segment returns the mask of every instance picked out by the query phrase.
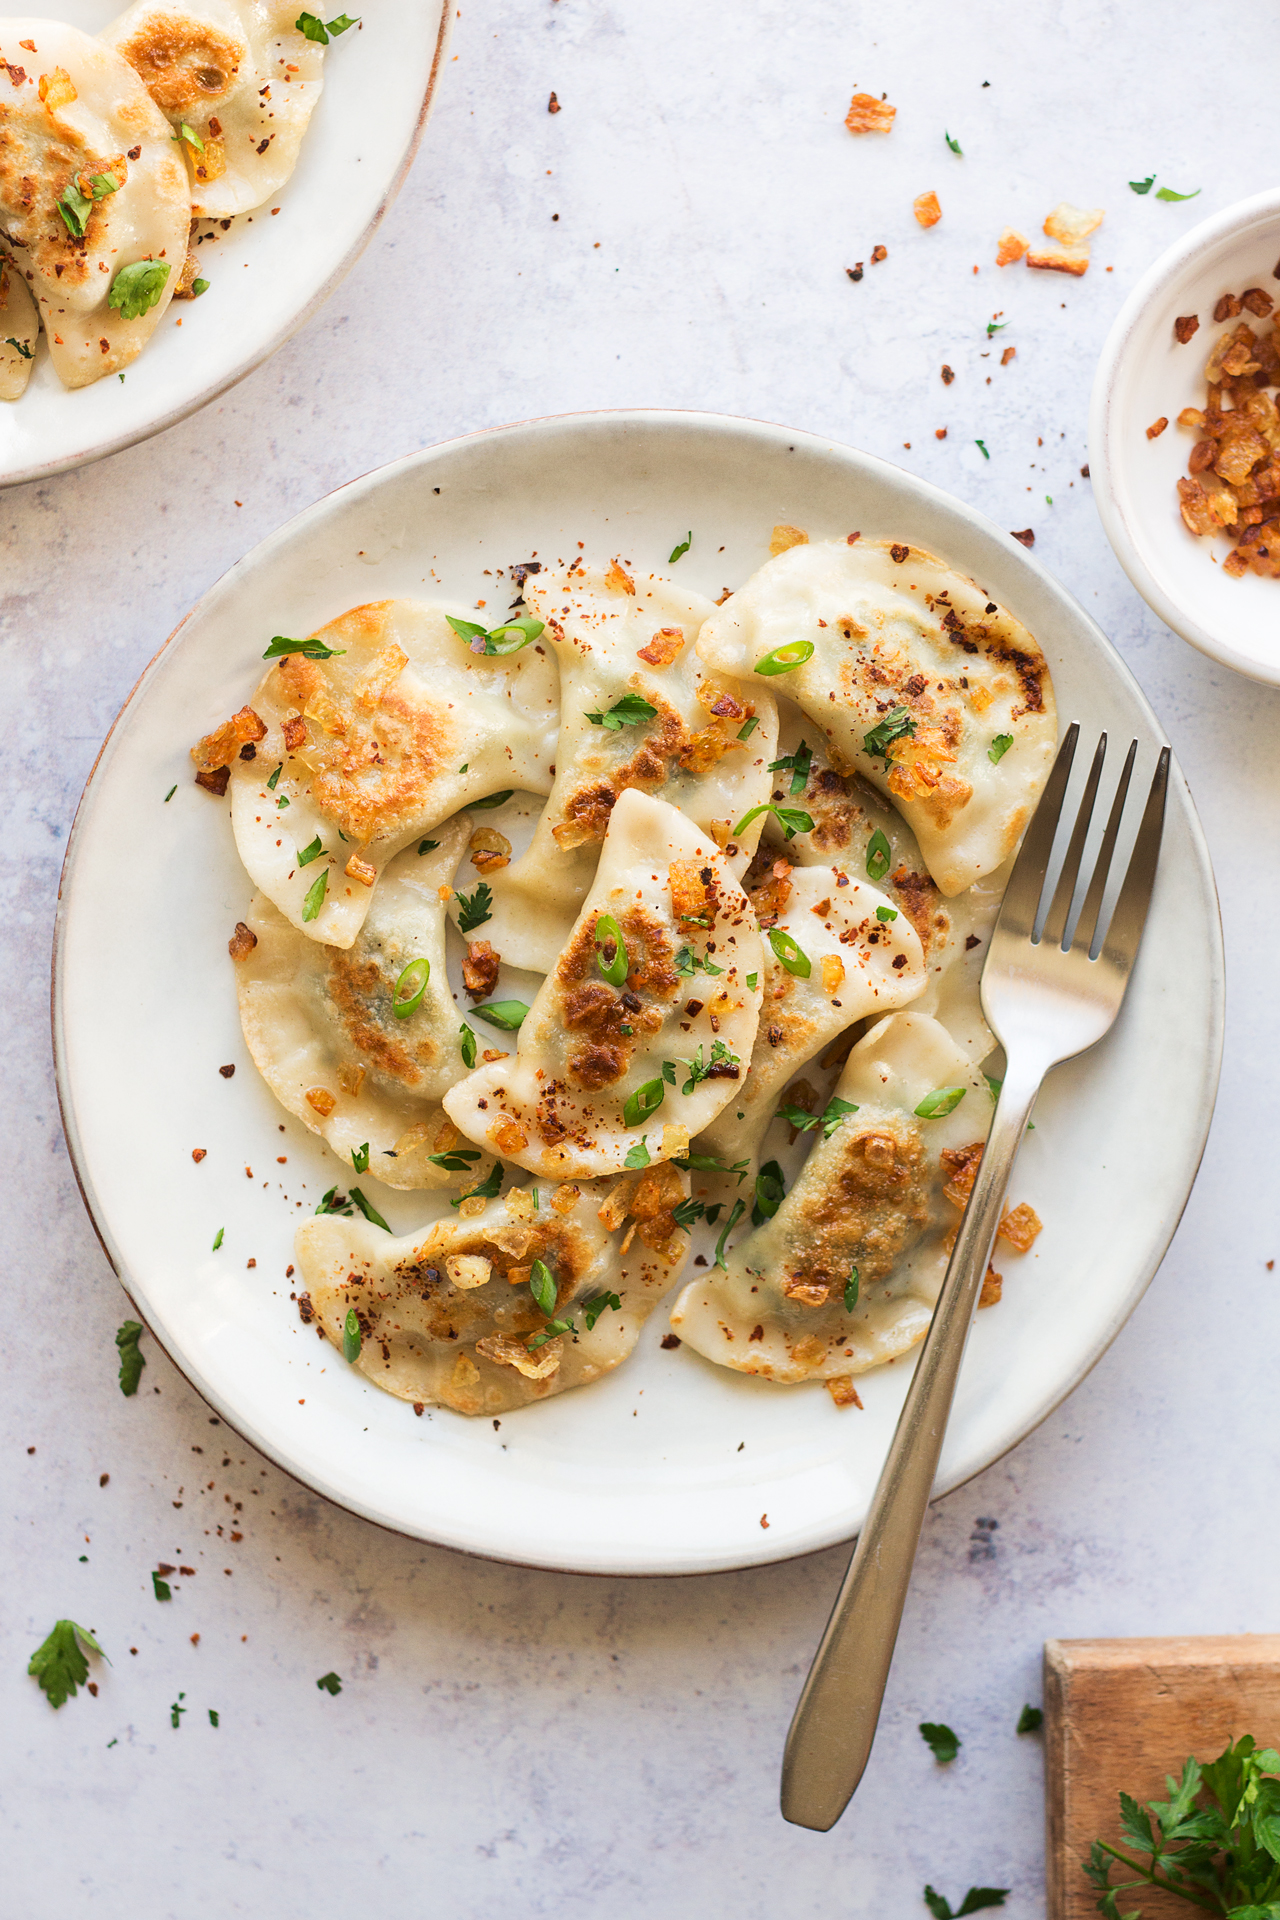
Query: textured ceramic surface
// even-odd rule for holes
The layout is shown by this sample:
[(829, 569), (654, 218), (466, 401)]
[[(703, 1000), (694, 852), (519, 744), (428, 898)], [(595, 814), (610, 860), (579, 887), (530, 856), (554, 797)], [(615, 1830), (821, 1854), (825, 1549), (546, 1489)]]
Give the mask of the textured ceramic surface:
[[(18, 402), (0, 405), (0, 486), (31, 480), (91, 461), (147, 437), (211, 401), (276, 350), (308, 317), (351, 267), (398, 189), (420, 137), (452, 11), (440, 0), (416, 0), (410, 5), (372, 9), (362, 28), (332, 40), (324, 62), (324, 84), (291, 178), (270, 203), (236, 219), (228, 232), (200, 248), (201, 272), (210, 289), (196, 301), (173, 302), (146, 348), (121, 379), (110, 377), (73, 392), (61, 386), (42, 343), (27, 391)], [(94, 34), (121, 11), (108, 0), (64, 0), (56, 16)], [(348, 379), (350, 369), (333, 368), (335, 376)]]
[[(1203, 407), (1207, 390), (1202, 372), (1213, 343), (1227, 327), (1211, 317), (1220, 295), (1258, 286), (1280, 301), (1280, 190), (1273, 189), (1221, 210), (1182, 237), (1146, 271), (1117, 316), (1098, 362), (1090, 413), (1090, 464), (1097, 506), (1118, 558), (1135, 586), (1168, 625), (1209, 656), (1257, 680), (1280, 685), (1280, 600), (1274, 580), (1248, 574), (1238, 579), (1225, 574), (1220, 563), (1230, 549), (1226, 539), (1195, 538), (1181, 522), (1176, 485), (1196, 436), (1176, 425), (1183, 407)], [(1175, 318), (1197, 314), (1201, 327), (1185, 345), (1174, 337)], [(1152, 440), (1145, 430), (1164, 416), (1170, 425)]]
[[(1148, 778), (1163, 735), (1102, 633), (1020, 547), (952, 498), (863, 454), (778, 428), (699, 415), (599, 414), (508, 428), (428, 451), (340, 490), (255, 550), (206, 595), (145, 675), (116, 724), (86, 793), (68, 850), (57, 949), (55, 1016), (63, 1110), (76, 1167), (104, 1244), (144, 1318), (192, 1381), (243, 1434), (319, 1491), (398, 1530), (488, 1555), (584, 1572), (702, 1572), (784, 1558), (851, 1536), (861, 1523), (906, 1383), (903, 1363), (865, 1378), (865, 1414), (837, 1411), (822, 1387), (778, 1389), (660, 1347), (661, 1309), (632, 1360), (600, 1384), (491, 1422), (436, 1411), (423, 1420), (349, 1371), (289, 1304), (293, 1221), (351, 1169), (280, 1112), (252, 1069), (239, 1035), (227, 936), (250, 898), (221, 804), (193, 786), (186, 746), (247, 697), (271, 633), (307, 633), (359, 600), (439, 592), (466, 605), (495, 593), (483, 570), (530, 556), (621, 555), (643, 572), (660, 565), (692, 517), (701, 531), (679, 577), (708, 596), (743, 580), (765, 557), (776, 520), (829, 539), (855, 530), (921, 545), (973, 575), (1042, 640), (1062, 717), (1140, 744), (1139, 779)], [(1119, 1025), (1097, 1050), (1051, 1075), (1014, 1180), (1047, 1225), (1031, 1256), (1006, 1262), (1005, 1301), (977, 1321), (940, 1472), (943, 1488), (974, 1474), (1025, 1434), (1098, 1358), (1148, 1284), (1191, 1187), (1213, 1106), (1221, 1033), (1221, 950), (1213, 878), (1182, 778), (1176, 778), (1149, 932)], [(402, 1233), (441, 1209), (379, 1188), (379, 1206)], [(139, 980), (133, 929), (150, 929), (150, 966)]]

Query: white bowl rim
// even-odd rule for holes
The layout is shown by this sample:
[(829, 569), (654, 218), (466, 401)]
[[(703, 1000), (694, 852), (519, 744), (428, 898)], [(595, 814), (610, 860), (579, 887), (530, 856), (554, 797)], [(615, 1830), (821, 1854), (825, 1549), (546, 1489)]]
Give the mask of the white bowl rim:
[[(853, 458), (870, 470), (882, 469), (953, 511), (987, 539), (995, 539), (1074, 611), (1111, 648), (1113, 670), (1128, 684), (1157, 731), (1163, 731), (1134, 675), (1091, 615), (1039, 561), (974, 507), (941, 488), (835, 437), (756, 418), (694, 409), (629, 407), (576, 410), (481, 428), (431, 444), (366, 471), (324, 495), (254, 545), (205, 590), (156, 650), (121, 703), (87, 776), (67, 838), (60, 878), (52, 948), (50, 1012), (56, 1093), (72, 1171), (94, 1233), (123, 1290), (181, 1377), (215, 1410), (226, 1424), (300, 1485), (386, 1531), (481, 1559), (605, 1578), (687, 1578), (800, 1559), (843, 1541), (845, 1535), (828, 1535), (798, 1549), (738, 1555), (700, 1567), (565, 1564), (550, 1558), (535, 1560), (401, 1524), (368, 1502), (340, 1493), (258, 1431), (204, 1377), (188, 1356), (179, 1356), (156, 1331), (131, 1287), (128, 1265), (101, 1216), (75, 1119), (59, 987), (69, 885), (73, 878), (79, 826), (99, 770), (121, 720), (174, 641), (206, 603), (223, 594), (239, 574), (295, 537), (311, 521), (326, 516), (340, 499), (371, 490), (410, 467), (448, 458), (454, 451), (482, 439), (535, 434), (549, 428), (623, 425), (681, 428), (698, 425), (726, 433), (761, 433), (794, 450), (801, 445)], [(1225, 977), (1220, 902), (1203, 828), (1175, 755), (1170, 771), (1186, 802), (1186, 822), (1200, 876), (1213, 909), (1216, 956), (1203, 1067), (1203, 1119), (1197, 1141), (1191, 1133), (1187, 1189), (1149, 1245), (1141, 1271), (1073, 1371), (999, 1450), (970, 1468), (938, 1479), (931, 1499), (951, 1493), (1005, 1457), (1056, 1411), (1102, 1358), (1138, 1305), (1163, 1261), (1190, 1198), (1207, 1143), (1220, 1075), (1225, 1023)]]
[(1280, 235), (1280, 188), (1273, 188), (1234, 203), (1200, 222), (1161, 254), (1133, 288), (1116, 317), (1102, 349), (1091, 394), (1088, 429), (1089, 465), (1095, 503), (1112, 548), (1133, 585), (1166, 625), (1207, 656), (1252, 679), (1270, 685), (1280, 685), (1280, 665), (1268, 665), (1200, 624), (1169, 594), (1145, 562), (1123, 501), (1118, 495), (1111, 458), (1113, 402), (1123, 363), (1142, 314), (1153, 301), (1170, 290), (1194, 259), (1234, 233), (1274, 221)]

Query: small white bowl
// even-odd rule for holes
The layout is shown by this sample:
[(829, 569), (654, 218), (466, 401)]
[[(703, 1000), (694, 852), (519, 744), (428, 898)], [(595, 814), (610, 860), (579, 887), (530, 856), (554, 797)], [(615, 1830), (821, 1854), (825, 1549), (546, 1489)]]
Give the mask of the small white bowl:
[[(1168, 625), (1203, 653), (1258, 681), (1280, 686), (1280, 581), (1249, 574), (1235, 579), (1222, 571), (1227, 540), (1194, 537), (1181, 522), (1175, 483), (1186, 471), (1193, 436), (1176, 424), (1183, 407), (1205, 405), (1204, 363), (1224, 324), (1212, 321), (1219, 296), (1259, 286), (1280, 302), (1280, 190), (1274, 189), (1234, 204), (1194, 228), (1157, 260), (1129, 295), (1111, 330), (1100, 357), (1091, 400), (1089, 430), (1090, 469), (1098, 511), (1117, 557), (1140, 593)], [(1176, 317), (1197, 313), (1201, 328), (1187, 344), (1178, 344), (1173, 330)], [(1156, 439), (1148, 439), (1146, 429), (1164, 415), (1170, 424)]]

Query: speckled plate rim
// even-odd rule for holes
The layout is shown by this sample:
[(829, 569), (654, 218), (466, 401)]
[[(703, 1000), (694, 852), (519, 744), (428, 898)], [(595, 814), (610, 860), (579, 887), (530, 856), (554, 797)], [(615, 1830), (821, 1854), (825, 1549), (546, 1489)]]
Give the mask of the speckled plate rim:
[[(502, 1541), (484, 1537), (484, 1527), (441, 1527), (405, 1521), (371, 1494), (341, 1486), (269, 1434), (212, 1383), (196, 1356), (180, 1350), (131, 1274), (127, 1260), (107, 1225), (80, 1134), (62, 1000), (63, 962), (83, 828), (97, 797), (96, 783), (124, 717), (194, 618), (244, 574), (334, 513), (415, 467), (443, 463), (478, 443), (614, 429), (681, 433), (703, 430), (728, 453), (734, 436), (840, 463), (867, 482), (879, 481), (949, 519), (970, 550), (949, 552), (953, 563), (991, 572), (997, 554), (1051, 607), (1103, 649), (1108, 668), (1158, 738), (1161, 732), (1138, 685), (1093, 620), (1040, 565), (978, 513), (940, 490), (870, 455), (811, 434), (730, 416), (632, 408), (538, 419), (457, 437), (374, 470), (319, 500), (244, 556), (190, 610), (140, 675), (102, 745), (81, 797), (65, 851), (54, 938), (51, 1008), (57, 1093), (72, 1166), (92, 1223), (110, 1263), (135, 1308), (183, 1376), (230, 1426), (293, 1478), (334, 1503), (391, 1531), (499, 1561), (607, 1576), (687, 1575), (785, 1561), (853, 1537), (862, 1521), (862, 1510), (837, 1511), (806, 1527), (802, 1538), (745, 1537), (732, 1551), (648, 1553), (642, 1564), (627, 1554), (505, 1549)], [(1196, 889), (1206, 908), (1207, 990), (1195, 1024), (1202, 1043), (1189, 1077), (1197, 1096), (1186, 1101), (1177, 1173), (1126, 1287), (1115, 1296), (1074, 1365), (1058, 1377), (1029, 1413), (978, 1453), (944, 1459), (934, 1497), (951, 1491), (1001, 1458), (1055, 1410), (1095, 1365), (1127, 1321), (1158, 1268), (1186, 1205), (1207, 1139), (1221, 1062), (1224, 993), (1221, 927), (1207, 847), (1190, 796), (1175, 762), (1170, 805), (1187, 833)]]
[(1195, 262), (1232, 238), (1242, 238), (1269, 226), (1280, 236), (1280, 187), (1234, 203), (1196, 225), (1158, 257), (1132, 290), (1118, 314), (1102, 348), (1091, 394), (1088, 431), (1089, 463), (1095, 503), (1111, 546), (1133, 585), (1165, 624), (1205, 655), (1262, 684), (1280, 685), (1280, 664), (1269, 664), (1206, 627), (1170, 594), (1145, 559), (1133, 505), (1119, 478), (1116, 454), (1116, 414), (1145, 318), (1152, 306), (1164, 300)]
[(229, 371), (193, 391), (187, 398), (150, 418), (144, 418), (119, 433), (95, 441), (65, 455), (9, 469), (0, 468), (0, 490), (48, 478), (92, 463), (150, 438), (199, 411), (248, 377), (308, 322), (346, 276), (369, 243), (401, 187), (418, 150), (430, 111), (454, 13), (446, 2), (441, 7), (439, 28), (419, 108), (400, 158), (380, 194), (364, 228), (323, 281), (291, 316), (257, 343)]

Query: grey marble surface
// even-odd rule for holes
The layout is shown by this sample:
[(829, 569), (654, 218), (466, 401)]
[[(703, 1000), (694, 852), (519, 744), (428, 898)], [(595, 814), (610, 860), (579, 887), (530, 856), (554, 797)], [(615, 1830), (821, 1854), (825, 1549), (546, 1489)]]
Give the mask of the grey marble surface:
[[(1047, 1636), (1275, 1629), (1280, 1552), (1274, 1527), (1274, 1353), (1280, 1320), (1275, 1178), (1277, 696), (1204, 661), (1157, 623), (1114, 563), (1080, 472), (1091, 371), (1110, 320), (1139, 272), (1192, 222), (1265, 182), (1234, 158), (1219, 121), (1260, 124), (1274, 84), (1266, 61), (1228, 61), (1215, 15), (1137, 5), (915, 5), (888, 16), (862, 3), (521, 0), (457, 17), (435, 111), (406, 188), (361, 262), (313, 322), (268, 365), (198, 417), (111, 460), (1, 498), (7, 953), (3, 1659), (6, 1851), (0, 1911), (15, 1918), (414, 1915), (922, 1915), (926, 1880), (957, 1899), (971, 1882), (1009, 1886), (1011, 1916), (1043, 1913), (1041, 1754), (1013, 1731)], [(1086, 1383), (1014, 1454), (932, 1509), (872, 1767), (846, 1818), (829, 1837), (787, 1828), (776, 1811), (780, 1743), (843, 1556), (700, 1580), (587, 1580), (470, 1561), (377, 1532), (290, 1483), (212, 1418), (154, 1348), (136, 1400), (118, 1394), (112, 1336), (127, 1308), (84, 1215), (60, 1133), (47, 1032), (48, 954), (60, 859), (77, 798), (100, 741), (135, 677), (189, 604), (248, 547), (333, 486), (423, 443), (537, 413), (621, 403), (725, 409), (831, 433), (913, 468), (1037, 539), (1036, 552), (1106, 626), (1168, 727), (1206, 824), (1222, 896), (1231, 993), (1222, 1094), (1202, 1173), (1166, 1263), (1132, 1321)], [(993, 267), (994, 237), (1007, 221), (1030, 233), (1059, 198), (1108, 208), (1085, 280)], [(29, 1653), (59, 1614), (96, 1626), (112, 1658), (98, 1692), (53, 1714), (24, 1671)], [(853, 88), (886, 93), (900, 111), (891, 137), (851, 140), (840, 124)], [(915, 1730), (938, 1717), (964, 1736), (955, 1765), (936, 1768)], [(147, 1574), (160, 1558), (200, 1568), (157, 1606)], [(1200, 199), (1179, 207), (1128, 191), (1151, 170)], [(922, 233), (909, 203), (933, 186), (944, 221)], [(1205, 108), (1204, 82), (1230, 65), (1229, 103)], [(854, 285), (843, 271), (880, 242), (889, 256)]]

